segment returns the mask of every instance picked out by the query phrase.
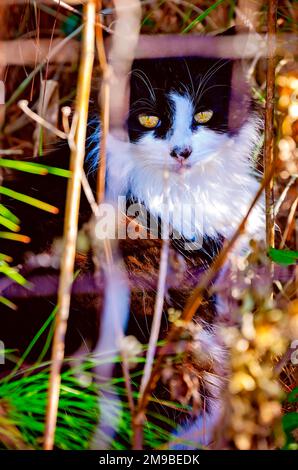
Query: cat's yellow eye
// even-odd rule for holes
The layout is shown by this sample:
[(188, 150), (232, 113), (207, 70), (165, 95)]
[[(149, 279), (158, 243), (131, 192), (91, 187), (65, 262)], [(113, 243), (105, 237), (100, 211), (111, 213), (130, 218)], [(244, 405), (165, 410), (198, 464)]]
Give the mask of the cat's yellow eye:
[(138, 119), (141, 125), (146, 128), (151, 129), (156, 128), (160, 121), (158, 117), (153, 115), (148, 115), (142, 114), (138, 116)]
[(211, 110), (205, 110), (207, 111), (202, 111), (197, 113), (194, 115), (194, 119), (197, 123), (202, 124), (207, 123), (211, 119), (213, 115), (213, 111)]

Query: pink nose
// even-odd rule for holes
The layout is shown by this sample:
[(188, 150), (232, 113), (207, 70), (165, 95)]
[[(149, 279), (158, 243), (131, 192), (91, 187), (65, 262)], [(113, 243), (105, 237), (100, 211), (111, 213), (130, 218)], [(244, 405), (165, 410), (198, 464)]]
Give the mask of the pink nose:
[(173, 158), (177, 158), (179, 159), (181, 158), (186, 159), (190, 156), (192, 152), (192, 148), (190, 146), (180, 147), (179, 146), (175, 146), (170, 153), (170, 154)]

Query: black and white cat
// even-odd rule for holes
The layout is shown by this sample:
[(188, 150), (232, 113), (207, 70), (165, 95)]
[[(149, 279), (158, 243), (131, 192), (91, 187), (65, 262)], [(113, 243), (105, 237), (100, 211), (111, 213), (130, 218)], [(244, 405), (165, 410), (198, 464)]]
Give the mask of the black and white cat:
[[(167, 221), (186, 239), (197, 240), (203, 237), (216, 238), (220, 235), (229, 239), (244, 216), (258, 188), (257, 175), (252, 156), (260, 139), (260, 120), (254, 112), (249, 113), (240, 129), (230, 131), (229, 124), (232, 62), (225, 60), (212, 60), (192, 57), (186, 58), (138, 60), (134, 62), (131, 77), (131, 88), (130, 109), (127, 121), (129, 142), (120, 142), (111, 134), (108, 139), (107, 150), (107, 187), (109, 197), (114, 198), (120, 195), (128, 195), (144, 205), (151, 214)], [(263, 237), (264, 217), (262, 204), (258, 204), (251, 214), (242, 246), (253, 236)], [(98, 129), (93, 136), (93, 149), (88, 157), (94, 167), (98, 158), (99, 134)]]

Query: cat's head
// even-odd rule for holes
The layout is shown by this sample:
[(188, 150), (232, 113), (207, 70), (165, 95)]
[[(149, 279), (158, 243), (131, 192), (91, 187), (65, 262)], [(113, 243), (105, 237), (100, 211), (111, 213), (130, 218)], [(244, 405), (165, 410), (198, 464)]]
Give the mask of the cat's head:
[(146, 160), (146, 165), (167, 166), (169, 170), (178, 174), (188, 170), (211, 158), (223, 144), (223, 139), (229, 132), (228, 124), (231, 89), (232, 61), (223, 59), (215, 60), (191, 57), (187, 58), (155, 59), (138, 60), (134, 62), (131, 74), (131, 84), (130, 109), (127, 124), (130, 141), (136, 144), (135, 156)]

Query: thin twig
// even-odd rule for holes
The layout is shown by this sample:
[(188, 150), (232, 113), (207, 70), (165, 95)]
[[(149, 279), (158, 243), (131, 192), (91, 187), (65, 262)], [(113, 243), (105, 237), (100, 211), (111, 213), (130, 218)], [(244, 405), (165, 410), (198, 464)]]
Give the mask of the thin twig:
[(93, 192), (91, 188), (87, 177), (84, 171), (83, 170), (82, 179), (82, 185), (87, 201), (88, 201), (94, 215), (96, 218), (98, 215), (98, 205), (95, 200)]
[[(160, 263), (157, 292), (154, 311), (154, 315), (151, 330), (146, 359), (139, 395), (139, 404), (142, 404), (143, 398), (149, 385), (152, 374), (152, 369), (157, 346), (158, 339), (160, 331), (160, 326), (162, 317), (166, 284), (166, 280), (168, 264), (169, 248), (169, 241), (168, 238), (163, 240)], [(142, 429), (145, 417), (143, 413), (140, 420), (140, 413), (137, 412), (133, 421), (133, 447), (135, 450), (139, 450), (143, 448), (142, 439)]]
[(75, 138), (75, 148), (71, 153), (70, 167), (72, 171), (72, 175), (68, 182), (64, 231), (64, 248), (61, 260), (61, 272), (58, 293), (58, 310), (56, 316), (51, 365), (44, 442), (44, 450), (53, 450), (58, 407), (61, 378), (60, 374), (64, 356), (66, 330), (69, 313), (71, 288), (73, 279), (73, 274), (77, 233), (77, 227), (82, 176), (85, 151), (85, 142), (89, 100), (94, 57), (95, 27), (95, 0), (89, 0), (84, 7), (84, 21), (82, 45), (82, 57), (79, 72), (76, 110), (79, 117)]
[[(101, 17), (100, 13), (97, 13), (96, 30), (95, 28), (96, 36), (96, 43), (99, 60), (102, 73), (102, 84), (100, 90), (100, 97), (99, 97), (101, 117), (100, 124), (100, 139), (99, 158), (97, 178), (97, 202), (99, 203), (103, 202), (105, 193), (106, 160), (106, 146), (109, 129), (110, 113), (110, 72), (109, 65), (108, 65), (105, 52), (103, 36), (101, 24)], [(102, 0), (97, 0), (97, 12), (102, 9)]]
[(158, 281), (157, 292), (155, 303), (154, 313), (150, 336), (143, 375), (140, 388), (140, 396), (142, 396), (148, 384), (150, 377), (154, 360), (155, 352), (160, 330), (161, 319), (162, 317), (164, 300), (166, 288), (166, 279), (168, 266), (169, 246), (169, 241), (167, 237), (163, 241), (160, 259), (160, 264)]
[(297, 180), (297, 176), (296, 175), (292, 175), (290, 179), (279, 198), (274, 208), (274, 216), (276, 217), (278, 214), (281, 207), (283, 203), (284, 202), (289, 190), (296, 181)]
[(70, 127), (69, 118), (71, 114), (71, 109), (69, 106), (65, 106), (61, 108), (62, 116), (62, 124), (64, 131), (67, 135), (70, 133)]
[[(274, 52), (276, 32), (277, 0), (269, 0), (268, 16), (267, 20), (268, 26), (268, 38), (267, 42), (268, 46), (267, 72), (266, 83), (266, 101), (265, 124), (264, 158), (264, 171), (265, 175), (269, 174), (273, 165), (274, 153), (274, 103), (275, 81), (275, 69), (276, 61)], [(265, 188), (266, 216), (266, 242), (268, 247), (273, 247), (275, 238), (274, 229), (274, 205), (273, 182), (273, 178)]]
[(28, 101), (26, 100), (23, 100), (19, 101), (18, 105), (23, 112), (29, 117), (36, 122), (41, 126), (47, 129), (57, 136), (62, 139), (68, 139), (68, 135), (60, 130), (49, 122), (33, 111), (28, 107)]
[(286, 227), (283, 234), (282, 239), (280, 244), (279, 249), (283, 249), (287, 240), (289, 234), (290, 228), (291, 230), (292, 225), (296, 212), (296, 211), (298, 204), (298, 196), (294, 201), (291, 207), (287, 220)]

